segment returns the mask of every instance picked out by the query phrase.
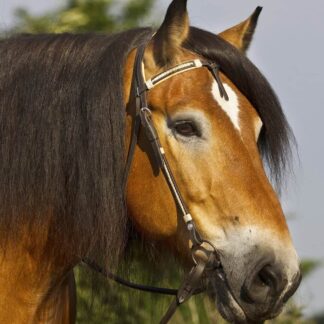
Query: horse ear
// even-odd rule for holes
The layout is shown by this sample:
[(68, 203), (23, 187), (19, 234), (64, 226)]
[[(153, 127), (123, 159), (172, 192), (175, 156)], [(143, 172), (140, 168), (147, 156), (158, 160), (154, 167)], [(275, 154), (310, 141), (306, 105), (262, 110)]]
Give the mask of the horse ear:
[(251, 43), (257, 24), (259, 16), (262, 10), (262, 7), (257, 7), (253, 14), (246, 20), (235, 26), (226, 30), (218, 35), (237, 48), (245, 52), (247, 51)]
[(171, 63), (175, 60), (180, 48), (182, 44), (187, 38), (189, 31), (189, 19), (187, 11), (187, 0), (173, 0), (168, 9), (164, 20), (161, 26), (158, 30), (153, 39), (153, 52), (155, 61), (159, 66), (163, 66)]

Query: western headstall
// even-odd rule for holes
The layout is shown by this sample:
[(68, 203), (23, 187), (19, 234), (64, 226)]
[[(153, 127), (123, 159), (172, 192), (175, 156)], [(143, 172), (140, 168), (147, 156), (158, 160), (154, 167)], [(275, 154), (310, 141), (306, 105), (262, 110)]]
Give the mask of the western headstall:
[(221, 96), (229, 100), (219, 75), (219, 66), (213, 62), (208, 62), (197, 59), (180, 64), (164, 72), (159, 74), (148, 80), (145, 80), (143, 59), (146, 46), (144, 44), (138, 47), (135, 60), (133, 79), (132, 86), (136, 96), (136, 108), (134, 116), (125, 172), (124, 188), (126, 188), (128, 176), (131, 166), (141, 126), (144, 129), (146, 136), (152, 147), (156, 161), (166, 180), (184, 221), (192, 245), (191, 250), (194, 265), (178, 290), (174, 289), (160, 288), (135, 284), (127, 281), (111, 273), (104, 270), (94, 262), (87, 259), (82, 261), (94, 270), (101, 273), (106, 277), (128, 287), (144, 291), (176, 296), (166, 313), (159, 324), (167, 324), (174, 314), (178, 306), (184, 303), (194, 294), (201, 293), (204, 289), (201, 284), (203, 276), (209, 271), (214, 271), (221, 268), (221, 264), (217, 250), (211, 242), (202, 238), (188, 209), (181, 194), (166, 157), (165, 152), (160, 142), (158, 134), (151, 117), (152, 114), (147, 101), (147, 92), (166, 80), (178, 74), (191, 70), (201, 68), (207, 68), (212, 74), (218, 85)]

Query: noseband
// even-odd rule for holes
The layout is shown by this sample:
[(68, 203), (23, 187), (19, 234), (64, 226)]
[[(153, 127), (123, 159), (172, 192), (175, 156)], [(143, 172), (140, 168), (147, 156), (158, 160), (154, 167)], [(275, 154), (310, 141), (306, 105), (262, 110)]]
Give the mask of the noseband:
[(167, 182), (185, 224), (191, 245), (191, 252), (194, 265), (178, 290), (146, 286), (134, 284), (122, 279), (111, 273), (104, 270), (94, 262), (87, 259), (83, 260), (83, 262), (106, 277), (131, 288), (152, 292), (177, 296), (160, 322), (162, 324), (168, 323), (171, 318), (174, 314), (178, 306), (185, 302), (193, 295), (201, 292), (205, 290), (202, 286), (202, 278), (207, 272), (214, 271), (221, 268), (220, 259), (217, 250), (211, 242), (202, 238), (190, 213), (185, 203), (172, 172), (151, 117), (152, 114), (147, 101), (147, 93), (159, 84), (176, 75), (181, 74), (194, 69), (203, 68), (207, 68), (212, 74), (218, 85), (221, 97), (228, 101), (229, 99), (219, 76), (219, 66), (214, 63), (202, 61), (198, 59), (183, 63), (155, 76), (149, 80), (145, 80), (143, 59), (146, 46), (144, 44), (137, 49), (134, 68), (132, 86), (132, 90), (136, 97), (135, 115), (133, 117), (132, 131), (127, 158), (124, 182), (124, 189), (126, 189), (127, 181), (140, 131), (142, 127), (154, 153), (155, 159)]

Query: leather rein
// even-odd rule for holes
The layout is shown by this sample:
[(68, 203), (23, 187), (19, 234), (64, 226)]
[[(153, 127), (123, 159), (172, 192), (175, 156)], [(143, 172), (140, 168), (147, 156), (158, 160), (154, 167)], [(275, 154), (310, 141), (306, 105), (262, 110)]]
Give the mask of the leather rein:
[(126, 189), (127, 181), (139, 135), (140, 129), (143, 128), (146, 136), (154, 152), (155, 159), (167, 182), (185, 224), (191, 244), (191, 252), (194, 265), (184, 279), (179, 289), (172, 289), (155, 287), (136, 284), (123, 279), (110, 272), (105, 270), (94, 262), (86, 258), (82, 262), (95, 271), (112, 280), (127, 287), (143, 291), (175, 296), (174, 300), (171, 304), (159, 324), (164, 324), (168, 323), (176, 311), (177, 307), (187, 301), (191, 296), (205, 291), (205, 287), (202, 286), (202, 279), (207, 273), (221, 268), (220, 258), (216, 248), (211, 242), (202, 238), (190, 213), (185, 203), (172, 172), (159, 138), (158, 134), (151, 117), (152, 114), (147, 101), (147, 93), (156, 86), (175, 75), (183, 73), (190, 70), (201, 68), (207, 68), (212, 74), (218, 85), (221, 96), (228, 100), (228, 96), (225, 90), (219, 75), (219, 66), (212, 62), (208, 62), (197, 59), (180, 64), (166, 71), (155, 76), (149, 80), (145, 80), (144, 71), (144, 65), (143, 61), (146, 43), (138, 47), (136, 55), (133, 75), (132, 88), (136, 97), (135, 115), (133, 117), (132, 131), (127, 158), (124, 182), (124, 188)]

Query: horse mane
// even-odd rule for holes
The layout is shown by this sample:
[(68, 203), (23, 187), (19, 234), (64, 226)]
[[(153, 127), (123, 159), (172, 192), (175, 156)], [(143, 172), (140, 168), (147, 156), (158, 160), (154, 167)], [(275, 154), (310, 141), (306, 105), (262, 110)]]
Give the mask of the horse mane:
[[(54, 241), (60, 247), (52, 247), (51, 251), (63, 250), (79, 257), (96, 251), (101, 260), (106, 260), (107, 264), (118, 260), (129, 238), (129, 226), (123, 189), (125, 150), (124, 144), (125, 128), (125, 109), (123, 99), (123, 71), (127, 55), (152, 33), (151, 29), (137, 29), (113, 35), (81, 34), (41, 35), (17, 35), (0, 41), (0, 148), (1, 152), (0, 173), (0, 243), (19, 240), (24, 229), (33, 228), (45, 233), (46, 243), (51, 247)], [(182, 46), (219, 64), (223, 73), (231, 79), (257, 110), (264, 124), (258, 144), (278, 181), (288, 160), (290, 130), (276, 95), (263, 75), (242, 53), (216, 35), (196, 28), (191, 28), (188, 41)]]
[[(1, 154), (0, 171), (0, 231), (1, 243), (20, 240), (24, 230), (34, 228), (39, 236), (43, 229), (48, 247), (45, 252), (60, 250), (81, 257), (96, 250), (103, 260), (109, 260), (110, 263), (118, 257), (127, 241), (128, 225), (123, 189), (124, 164), (125, 108), (123, 97), (123, 75), (126, 58), (130, 51), (138, 46), (144, 35), (148, 34), (148, 29), (139, 29), (113, 35), (75, 34), (18, 35), (0, 41), (0, 150)], [(58, 246), (53, 246), (53, 242), (57, 242)]]
[(285, 172), (289, 169), (292, 152), (292, 144), (296, 144), (293, 134), (284, 114), (280, 103), (273, 89), (267, 80), (253, 63), (248, 59), (244, 53), (240, 51), (217, 35), (211, 33), (197, 28), (192, 27), (184, 47), (206, 58), (219, 64), (221, 70), (237, 87), (251, 103), (258, 113), (263, 123), (263, 128), (260, 135), (258, 143), (259, 149), (270, 172), (270, 174), (279, 191)]

